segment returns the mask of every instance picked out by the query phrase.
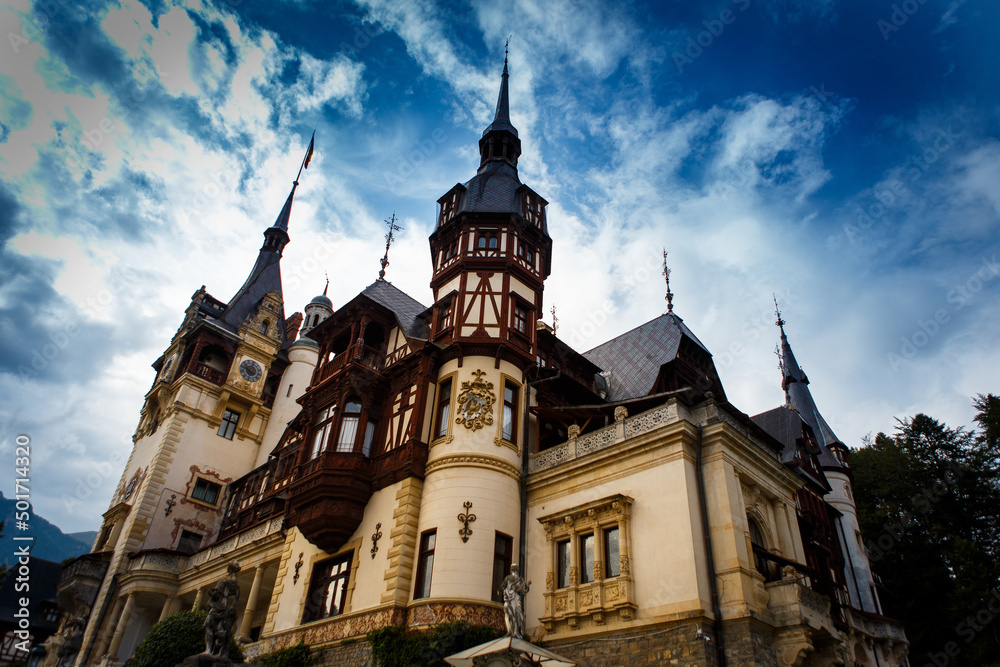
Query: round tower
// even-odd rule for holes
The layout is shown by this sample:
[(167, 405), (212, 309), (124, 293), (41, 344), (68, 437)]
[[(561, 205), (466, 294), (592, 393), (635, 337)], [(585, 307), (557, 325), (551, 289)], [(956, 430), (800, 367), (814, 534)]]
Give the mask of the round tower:
[(305, 308), (305, 315), (303, 323), (300, 330), (300, 337), (304, 337), (314, 328), (333, 314), (332, 302), (327, 296), (327, 292), (329, 284), (329, 280), (327, 280), (323, 293), (313, 298)]
[(505, 60), (495, 116), (479, 143), (481, 163), (475, 176), (464, 184), (458, 184), (441, 198), (437, 225), (429, 240), (432, 254), (434, 303), (429, 337), (441, 350), (431, 406), (429, 448), (418, 529), (413, 599), (441, 612), (453, 604), (499, 602), (498, 586), (517, 558), (521, 518), (520, 483), (526, 419), (525, 372), (536, 363), (537, 339), (536, 323), (542, 308), (542, 293), (551, 262), (551, 243), (545, 223), (545, 200), (519, 180), (517, 169), (521, 143), (509, 117), (507, 64)]

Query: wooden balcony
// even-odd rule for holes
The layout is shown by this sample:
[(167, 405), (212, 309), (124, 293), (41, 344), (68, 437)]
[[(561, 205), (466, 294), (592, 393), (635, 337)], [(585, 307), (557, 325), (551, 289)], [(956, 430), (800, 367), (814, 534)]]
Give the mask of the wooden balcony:
[(315, 372), (313, 380), (314, 386), (336, 374), (351, 365), (357, 365), (378, 373), (386, 367), (386, 355), (379, 350), (367, 346), (360, 342), (355, 342), (343, 352), (337, 355), (331, 360), (320, 365)]
[(427, 445), (417, 441), (410, 441), (402, 446), (373, 458), (368, 458), (357, 452), (327, 452), (300, 465), (288, 490), (288, 525), (297, 527), (311, 543), (330, 553), (336, 551), (356, 531), (362, 520), (365, 508), (374, 491), (411, 476), (423, 477), (427, 456)]
[(225, 384), (226, 377), (226, 373), (222, 372), (204, 364), (195, 362), (189, 372), (210, 382), (217, 385), (221, 385)]

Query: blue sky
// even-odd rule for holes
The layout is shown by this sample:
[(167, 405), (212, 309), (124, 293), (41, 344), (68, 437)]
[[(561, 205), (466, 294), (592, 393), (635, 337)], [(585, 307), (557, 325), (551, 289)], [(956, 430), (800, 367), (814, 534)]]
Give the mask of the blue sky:
[[(520, 178), (548, 199), (555, 258), (544, 301), (557, 307), (559, 335), (581, 352), (664, 312), (660, 249), (669, 250), (676, 310), (712, 351), (731, 402), (750, 415), (782, 404), (771, 293), (778, 293), (790, 339), (823, 414), (849, 446), (921, 410), (955, 425), (970, 423), (972, 394), (997, 391), (1000, 330), (1000, 133), (997, 29), (1000, 6), (988, 1), (686, 0), (658, 3), (569, 0), (431, 3), (427, 1), (148, 3), (11, 0), (0, 9), (0, 449), (12, 458), (16, 434), (33, 440), (32, 496), (38, 511), (67, 530), (96, 529), (125, 462), (153, 362), (178, 326), (190, 296), (201, 285), (225, 301), (239, 288), (286, 196), (313, 128), (317, 152), (297, 191), (284, 267), (286, 311), (301, 309), (329, 277), (336, 307), (376, 278), (386, 218), (395, 212), (404, 228), (392, 250), (388, 279), (423, 303), (430, 303), (428, 246), (438, 196), (472, 176), (478, 164), (476, 141), (491, 119), (507, 37), (510, 41), (511, 115), (523, 141)], [(13, 494), (13, 475), (0, 489)]]

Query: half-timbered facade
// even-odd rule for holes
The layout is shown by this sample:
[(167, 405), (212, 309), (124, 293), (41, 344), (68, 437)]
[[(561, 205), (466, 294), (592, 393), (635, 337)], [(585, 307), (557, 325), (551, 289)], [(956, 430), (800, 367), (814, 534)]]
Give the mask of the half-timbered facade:
[(672, 310), (587, 352), (576, 352), (542, 321), (544, 283), (553, 268), (545, 199), (519, 180), (520, 138), (510, 119), (506, 61), (494, 119), (482, 134), (478, 172), (443, 195), (429, 239), (433, 304), (423, 305), (381, 277), (336, 310), (325, 294), (286, 320), (278, 266), (288, 232), (292, 195), (270, 229), (248, 281), (228, 303), (198, 291), (165, 355), (154, 364), (157, 376), (142, 412), (133, 450), (91, 556), (108, 567), (95, 595), (80, 593), (76, 614), (87, 618), (77, 665), (126, 660), (152, 624), (179, 609), (203, 607), (206, 593), (234, 559), (241, 563), (237, 635), (250, 657), (304, 641), (322, 650), (326, 664), (368, 665), (364, 633), (389, 624), (419, 628), (454, 619), (503, 627), (498, 588), (514, 562), (533, 584), (525, 602), (529, 637), (587, 665), (636, 664), (725, 665), (905, 665), (906, 639), (900, 627), (870, 606), (872, 577), (865, 561), (844, 546), (844, 532), (856, 526), (838, 442), (826, 433), (788, 348), (787, 405), (751, 419), (728, 401), (710, 351)]

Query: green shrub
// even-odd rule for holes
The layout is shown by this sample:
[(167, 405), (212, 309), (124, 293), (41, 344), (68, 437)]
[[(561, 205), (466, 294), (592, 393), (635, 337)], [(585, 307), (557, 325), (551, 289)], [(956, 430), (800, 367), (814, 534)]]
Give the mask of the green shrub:
[[(205, 631), (204, 626), (206, 611), (183, 611), (168, 617), (154, 625), (137, 649), (130, 663), (132, 667), (174, 667), (190, 656), (204, 652), (205, 648)], [(229, 658), (235, 663), (242, 663), (244, 659), (242, 651), (231, 636), (229, 647)]]
[(449, 623), (443, 623), (422, 631), (412, 630), (405, 630), (397, 626), (390, 626), (368, 633), (367, 638), (372, 647), (372, 654), (377, 667), (448, 667), (443, 658), (500, 637), (503, 633), (489, 626), (481, 625), (470, 625), (462, 620)]
[(311, 663), (313, 659), (309, 646), (301, 641), (298, 645), (278, 650), (271, 653), (265, 654), (258, 656), (251, 661), (254, 663), (263, 664), (269, 667), (308, 667)]

